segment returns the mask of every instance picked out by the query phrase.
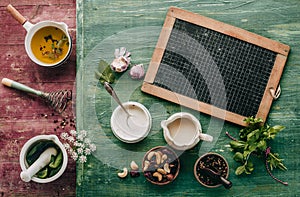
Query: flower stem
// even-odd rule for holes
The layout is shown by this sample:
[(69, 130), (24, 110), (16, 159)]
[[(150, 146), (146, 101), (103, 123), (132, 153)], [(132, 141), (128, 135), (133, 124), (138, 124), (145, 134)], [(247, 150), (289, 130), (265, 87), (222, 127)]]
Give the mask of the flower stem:
[(225, 133), (230, 139), (234, 141), (239, 141), (228, 133), (230, 132), (225, 131), (227, 132)]
[(268, 147), (265, 152), (265, 166), (268, 173), (273, 179), (280, 183), (282, 183), (282, 184), (287, 186), (288, 184), (288, 182), (281, 181), (281, 180), (275, 177), (271, 172), (268, 165), (267, 158), (270, 153), (271, 153), (270, 149), (272, 148)]

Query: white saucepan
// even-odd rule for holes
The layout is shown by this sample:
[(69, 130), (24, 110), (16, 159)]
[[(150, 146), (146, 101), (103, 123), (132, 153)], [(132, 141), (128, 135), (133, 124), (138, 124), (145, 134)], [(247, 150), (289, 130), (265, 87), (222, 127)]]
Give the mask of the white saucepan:
[[(42, 21), (38, 23), (34, 24), (31, 23), (23, 16), (10, 4), (7, 7), (7, 9), (12, 16), (21, 24), (23, 25), (27, 32), (25, 39), (25, 48), (28, 55), (32, 61), (41, 66), (48, 67), (53, 67), (58, 66), (65, 62), (69, 57), (71, 53), (72, 47), (72, 41), (70, 36), (68, 32), (68, 27), (65, 23), (61, 22), (47, 21)], [(60, 61), (52, 63), (47, 62), (47, 63), (40, 60), (35, 56), (32, 50), (31, 45), (33, 37), (40, 29), (44, 28), (46, 27), (52, 27), (60, 29), (66, 36), (68, 45), (68, 50), (66, 54)]]

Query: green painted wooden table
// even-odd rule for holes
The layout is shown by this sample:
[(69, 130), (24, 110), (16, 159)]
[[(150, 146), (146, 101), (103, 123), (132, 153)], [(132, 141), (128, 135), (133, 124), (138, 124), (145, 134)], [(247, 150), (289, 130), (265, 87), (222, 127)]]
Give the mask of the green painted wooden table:
[[(220, 196), (295, 196), (299, 195), (300, 178), (298, 157), (300, 145), (299, 121), (300, 117), (299, 111), (300, 51), (300, 2), (296, 0), (277, 1), (269, 0), (261, 1), (231, 0), (227, 1), (215, 0), (210, 1), (190, 0), (151, 1), (135, 0), (122, 1), (116, 0), (111, 1), (77, 0), (77, 102), (77, 128), (87, 130), (88, 134), (97, 145), (97, 150), (84, 165), (77, 163), (77, 187), (76, 191), (78, 196)], [(273, 172), (278, 178), (289, 182), (288, 187), (276, 182), (267, 174), (263, 162), (259, 160), (255, 161), (255, 171), (249, 176), (237, 176), (233, 173), (238, 164), (232, 159), (233, 154), (228, 146), (230, 141), (225, 134), (226, 130), (236, 137), (241, 127), (180, 106), (140, 92), (142, 81), (129, 79), (128, 72), (117, 75), (117, 79), (113, 85), (122, 101), (136, 101), (145, 105), (149, 110), (153, 119), (152, 128), (149, 135), (141, 142), (134, 144), (126, 144), (118, 140), (113, 134), (110, 128), (110, 118), (113, 110), (117, 105), (95, 78), (95, 72), (101, 59), (109, 63), (113, 60), (114, 49), (124, 46), (132, 53), (132, 64), (143, 63), (146, 69), (149, 63), (169, 6), (174, 6), (197, 13), (230, 24), (283, 43), (292, 47), (281, 80), (282, 95), (273, 104), (267, 120), (270, 125), (278, 124), (286, 126), (285, 130), (277, 135), (272, 144), (272, 149), (279, 153), (288, 169), (286, 172), (277, 170)], [(175, 181), (165, 186), (157, 186), (147, 182), (143, 176), (135, 178), (129, 177), (121, 180), (116, 174), (124, 167), (129, 167), (130, 162), (134, 159), (141, 167), (141, 161), (146, 151), (155, 146), (166, 145), (159, 122), (172, 114), (181, 111), (190, 112), (200, 120), (204, 132), (215, 136), (213, 143), (202, 142), (192, 149), (187, 151), (180, 155), (181, 167), (179, 175)], [(197, 182), (193, 174), (193, 167), (197, 157), (208, 151), (217, 152), (224, 156), (229, 163), (230, 169), (229, 179), (233, 182), (233, 186), (229, 191), (223, 188), (209, 189), (202, 186)]]

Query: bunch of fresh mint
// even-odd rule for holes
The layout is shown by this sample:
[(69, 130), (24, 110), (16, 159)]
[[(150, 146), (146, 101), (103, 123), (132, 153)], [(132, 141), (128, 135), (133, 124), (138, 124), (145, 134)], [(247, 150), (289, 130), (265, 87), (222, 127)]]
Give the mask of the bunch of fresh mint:
[(287, 186), (287, 182), (283, 182), (273, 176), (270, 170), (273, 170), (274, 168), (278, 168), (282, 170), (287, 170), (286, 166), (282, 163), (283, 159), (280, 159), (278, 153), (272, 153), (270, 146), (268, 146), (269, 141), (274, 139), (277, 133), (278, 133), (286, 127), (278, 125), (271, 127), (269, 125), (263, 124), (263, 120), (260, 118), (249, 117), (244, 120), (248, 126), (240, 130), (239, 134), (240, 140), (238, 140), (229, 135), (228, 131), (226, 134), (233, 140), (229, 143), (231, 147), (235, 153), (233, 157), (235, 161), (239, 162), (242, 164), (236, 169), (235, 174), (240, 175), (244, 173), (249, 175), (254, 170), (254, 166), (251, 160), (251, 155), (261, 158), (265, 159), (266, 168), (271, 177), (276, 180)]

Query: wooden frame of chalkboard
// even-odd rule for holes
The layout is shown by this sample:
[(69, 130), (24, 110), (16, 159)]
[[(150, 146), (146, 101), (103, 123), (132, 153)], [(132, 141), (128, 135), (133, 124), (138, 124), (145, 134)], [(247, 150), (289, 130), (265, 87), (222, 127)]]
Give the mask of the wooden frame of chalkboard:
[(239, 125), (246, 126), (244, 119), (249, 116), (259, 117), (266, 120), (274, 98), (274, 92), (278, 88), (280, 79), (286, 62), (290, 47), (284, 44), (278, 42), (236, 27), (175, 7), (170, 7), (168, 12), (150, 63), (141, 89), (144, 92), (181, 105)]

